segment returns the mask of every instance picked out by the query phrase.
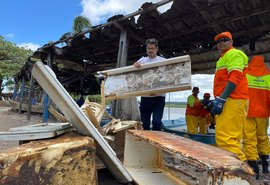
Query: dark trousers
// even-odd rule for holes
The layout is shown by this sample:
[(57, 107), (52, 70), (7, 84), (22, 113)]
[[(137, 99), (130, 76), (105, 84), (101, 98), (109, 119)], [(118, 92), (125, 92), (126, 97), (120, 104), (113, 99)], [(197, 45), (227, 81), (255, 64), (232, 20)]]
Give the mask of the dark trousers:
[(151, 118), (152, 113), (153, 115), (152, 126), (152, 130), (160, 131), (161, 129), (162, 124), (161, 120), (162, 120), (165, 103), (165, 97), (159, 96), (155, 97), (141, 97), (140, 111), (141, 117), (141, 122), (142, 120), (144, 130), (150, 130)]

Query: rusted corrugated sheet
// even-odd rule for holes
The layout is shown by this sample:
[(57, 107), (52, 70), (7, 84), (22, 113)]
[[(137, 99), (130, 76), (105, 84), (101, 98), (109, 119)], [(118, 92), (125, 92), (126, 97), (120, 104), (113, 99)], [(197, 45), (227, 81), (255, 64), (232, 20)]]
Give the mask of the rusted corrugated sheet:
[(67, 185), (88, 184), (97, 184), (96, 174), (95, 151), (95, 145), (92, 138), (80, 136), (74, 133), (70, 133), (55, 139), (36, 141), (13, 148), (8, 149), (0, 154), (0, 184), (15, 185), (13, 184), (22, 185), (34, 185), (49, 184), (58, 185), (63, 184)]

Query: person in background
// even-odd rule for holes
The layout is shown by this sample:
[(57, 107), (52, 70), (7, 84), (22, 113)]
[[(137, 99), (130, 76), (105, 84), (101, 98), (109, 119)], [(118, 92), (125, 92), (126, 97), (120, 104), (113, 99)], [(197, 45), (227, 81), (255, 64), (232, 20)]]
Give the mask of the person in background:
[[(214, 85), (213, 90), (215, 99), (207, 105), (211, 107), (211, 114), (215, 115), (216, 129), (216, 143), (218, 147), (229, 151), (235, 154), (240, 160), (245, 161), (246, 157), (242, 150), (241, 144), (241, 140), (243, 137), (243, 131), (244, 125), (246, 121), (248, 97), (248, 85), (245, 71), (247, 67), (248, 63), (248, 58), (244, 52), (233, 47), (233, 41), (232, 36), (230, 32), (222, 32), (214, 37), (220, 56), (219, 60), (216, 63), (216, 69), (214, 79)], [(250, 162), (252, 163), (248, 163), (254, 170), (256, 170), (256, 163)]]
[(84, 103), (85, 100), (84, 100), (83, 96), (80, 96), (80, 97), (76, 102), (79, 107), (81, 107)]
[(249, 105), (247, 119), (246, 123), (244, 127), (243, 148), (248, 161), (256, 162), (260, 155), (262, 162), (262, 173), (269, 173), (268, 168), (268, 161), (267, 161), (270, 149), (269, 144), (269, 140), (268, 136), (267, 131), (269, 125), (270, 107), (270, 72), (264, 62), (264, 57), (261, 55), (256, 55), (252, 57), (252, 58), (248, 66), (247, 73), (249, 96)]
[[(152, 125), (152, 130), (159, 131), (161, 130), (162, 124), (162, 119), (164, 110), (165, 102), (165, 98), (166, 94), (151, 94), (147, 96), (142, 96), (141, 99), (140, 110), (141, 120), (143, 124), (143, 129), (146, 130), (150, 130), (151, 120), (151, 115), (153, 116)], [(157, 55), (158, 49), (158, 40), (154, 38), (151, 38), (146, 40), (146, 51), (148, 56), (140, 58), (138, 61), (133, 64), (136, 68), (140, 68), (142, 64), (151, 62), (155, 62), (164, 60), (165, 58), (161, 57)]]
[(187, 100), (186, 113), (186, 121), (187, 129), (188, 133), (197, 134), (198, 134), (198, 128), (200, 119), (199, 114), (200, 109), (201, 107), (201, 103), (198, 97), (199, 92), (200, 92), (198, 87), (193, 87), (192, 91), (192, 95), (188, 96)]
[(207, 133), (207, 129), (209, 122), (209, 117), (210, 115), (209, 110), (207, 106), (210, 102), (210, 93), (204, 93), (203, 100), (201, 102), (201, 106), (199, 110), (199, 133), (201, 134), (205, 134)]

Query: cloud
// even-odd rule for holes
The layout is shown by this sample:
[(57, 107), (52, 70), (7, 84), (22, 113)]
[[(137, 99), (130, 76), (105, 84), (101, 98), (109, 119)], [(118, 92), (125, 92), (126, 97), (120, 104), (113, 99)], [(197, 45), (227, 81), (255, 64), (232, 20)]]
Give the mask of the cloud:
[(27, 49), (32, 49), (30, 50), (35, 51), (42, 46), (38, 45), (40, 44), (29, 43), (31, 42), (27, 43), (23, 43), (17, 44), (17, 46), (26, 48)]
[(12, 39), (16, 36), (15, 35), (14, 33), (8, 33), (8, 35), (7, 33), (5, 37), (11, 39)]
[[(106, 22), (108, 18), (112, 17), (114, 15), (121, 14), (126, 15), (132, 13), (136, 11), (140, 8), (142, 4), (146, 2), (145, 0), (134, 0), (130, 1), (126, 0), (125, 1), (121, 0), (82, 0), (81, 3), (83, 10), (81, 14), (82, 15), (86, 17), (91, 21), (92, 25), (97, 25)], [(161, 12), (166, 11), (170, 7), (172, 3), (169, 3), (157, 9)], [(157, 3), (157, 1), (152, 1), (153, 3)]]

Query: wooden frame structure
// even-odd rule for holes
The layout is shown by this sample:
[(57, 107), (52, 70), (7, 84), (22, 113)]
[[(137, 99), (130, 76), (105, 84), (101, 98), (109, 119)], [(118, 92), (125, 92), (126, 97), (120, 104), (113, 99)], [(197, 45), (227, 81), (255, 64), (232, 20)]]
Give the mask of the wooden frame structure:
[(143, 64), (141, 68), (137, 68), (133, 66), (130, 66), (109, 70), (99, 72), (107, 77), (105, 79), (105, 84), (104, 91), (106, 99), (114, 99), (129, 98), (135, 96), (164, 93), (191, 89), (191, 63), (189, 55), (167, 59), (161, 62), (154, 62)]

